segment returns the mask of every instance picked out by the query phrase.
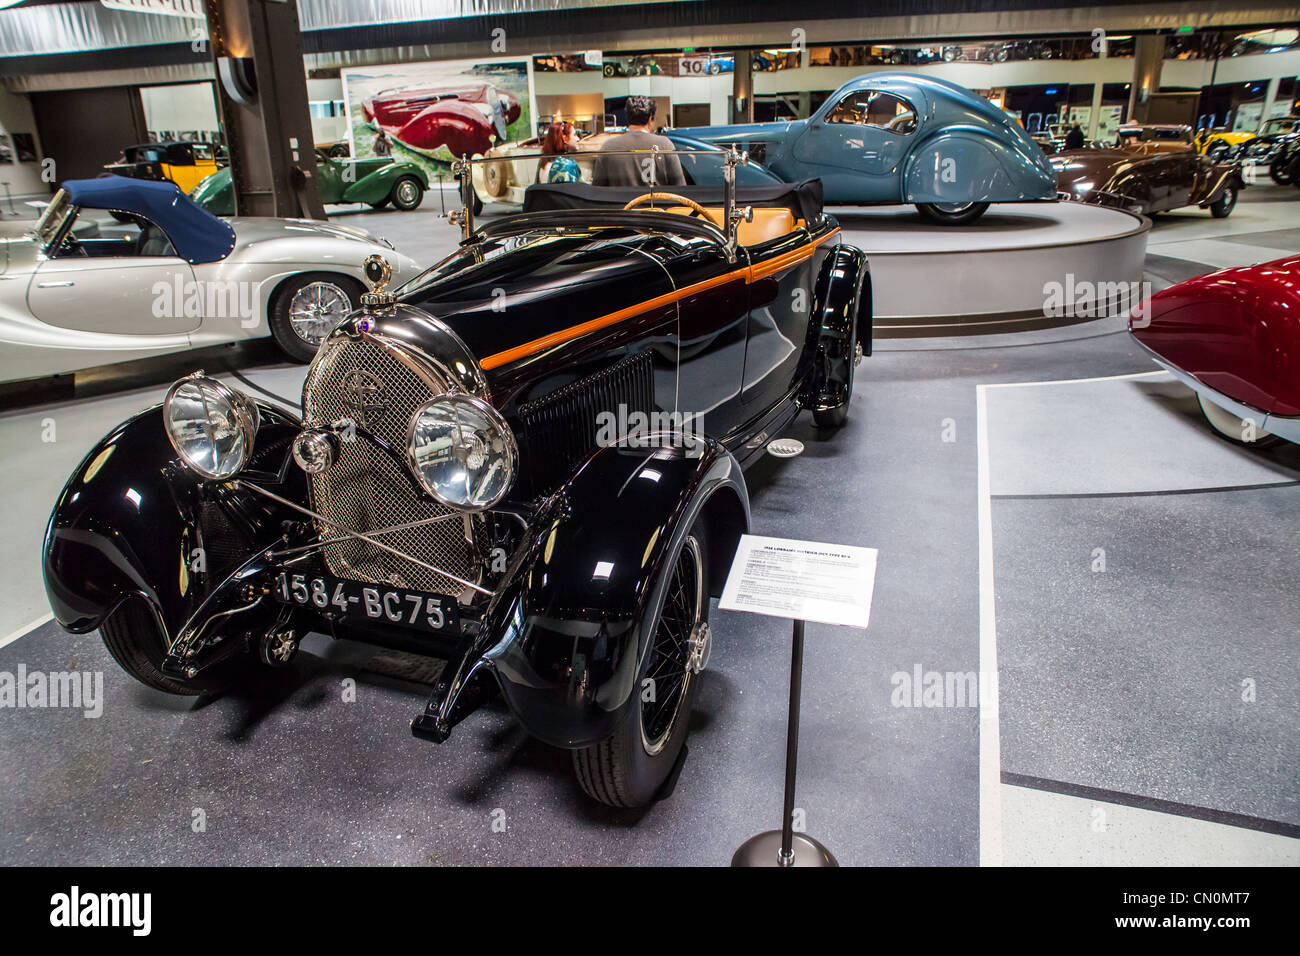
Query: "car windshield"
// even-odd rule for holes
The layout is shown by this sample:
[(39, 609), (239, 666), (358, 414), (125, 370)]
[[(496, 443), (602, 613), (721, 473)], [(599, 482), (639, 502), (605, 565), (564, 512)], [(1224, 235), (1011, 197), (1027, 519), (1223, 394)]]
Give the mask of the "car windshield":
[(60, 189), (43, 213), (36, 226), (36, 234), (42, 246), (48, 246), (55, 238), (72, 208), (71, 200), (66, 190)]
[(1281, 119), (1272, 119), (1266, 122), (1259, 135), (1278, 135), (1290, 133), (1294, 131), (1297, 121), (1293, 118), (1283, 118)]

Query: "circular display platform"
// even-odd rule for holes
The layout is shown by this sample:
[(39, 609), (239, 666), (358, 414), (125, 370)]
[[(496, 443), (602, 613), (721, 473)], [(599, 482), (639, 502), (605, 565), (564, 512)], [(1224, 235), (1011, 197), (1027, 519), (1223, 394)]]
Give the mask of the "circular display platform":
[(867, 251), (870, 264), (876, 339), (1002, 333), (1079, 324), (1126, 312), (1138, 301), (1150, 220), (1124, 211), (1073, 202), (996, 204), (972, 225), (944, 227), (927, 222), (913, 207), (828, 207), (843, 227), (844, 240)]

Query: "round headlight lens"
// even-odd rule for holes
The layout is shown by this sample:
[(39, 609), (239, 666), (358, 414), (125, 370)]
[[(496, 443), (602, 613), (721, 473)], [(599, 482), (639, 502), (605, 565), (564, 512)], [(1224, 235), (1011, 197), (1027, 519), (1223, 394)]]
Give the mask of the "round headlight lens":
[(425, 404), (413, 416), (410, 428), (410, 455), (414, 472), (425, 489), (439, 502), (458, 509), (479, 510), (492, 507), (509, 491), (515, 476), (518, 460), (516, 444), (510, 428), (490, 404), (474, 396), (459, 393), (441, 396)]
[(222, 480), (230, 478), (243, 468), (251, 452), (258, 424), (257, 406), (243, 395), (214, 380), (196, 374), (174, 383), (164, 399), (163, 414), (168, 437), (174, 449), (188, 467), (207, 479)]

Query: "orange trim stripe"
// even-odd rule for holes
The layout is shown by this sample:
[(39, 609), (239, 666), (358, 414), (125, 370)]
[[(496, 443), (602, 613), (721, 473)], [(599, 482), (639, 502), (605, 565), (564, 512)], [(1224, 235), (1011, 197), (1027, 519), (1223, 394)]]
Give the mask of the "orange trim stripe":
[(489, 370), (555, 347), (594, 331), (602, 329), (742, 277), (748, 283), (771, 275), (810, 259), (817, 247), (839, 234), (841, 229), (837, 228), (814, 242), (754, 266), (747, 266), (654, 298), (630, 307), (578, 324), (484, 358), (480, 363), (481, 368)]

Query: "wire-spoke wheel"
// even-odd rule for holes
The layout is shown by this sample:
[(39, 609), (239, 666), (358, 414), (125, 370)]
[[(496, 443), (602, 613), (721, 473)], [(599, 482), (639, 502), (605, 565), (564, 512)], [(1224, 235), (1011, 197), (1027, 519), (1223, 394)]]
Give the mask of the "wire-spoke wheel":
[(697, 539), (692, 536), (687, 538), (673, 573), (650, 653), (650, 662), (641, 686), (655, 693), (642, 695), (640, 724), (642, 744), (647, 754), (656, 755), (662, 751), (672, 732), (691, 682), (692, 640), (701, 621), (701, 610), (705, 597), (703, 593), (702, 557)]
[(572, 752), (576, 778), (586, 793), (599, 802), (618, 807), (640, 807), (652, 802), (673, 770), (687, 737), (691, 705), (710, 652), (708, 565), (704, 523), (699, 520), (682, 541), (671, 564), (662, 572), (667, 576), (657, 608), (646, 611), (653, 630), (637, 684), (620, 717), (618, 728), (610, 738)]
[(308, 273), (291, 278), (276, 291), (271, 304), (269, 318), (272, 335), (285, 353), (298, 362), (310, 362), (326, 337), (359, 303), (360, 285), (349, 277), (323, 273)]

